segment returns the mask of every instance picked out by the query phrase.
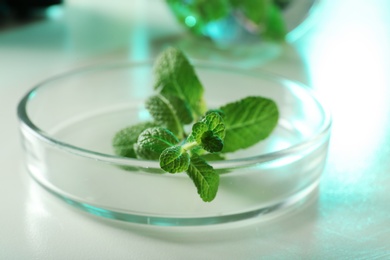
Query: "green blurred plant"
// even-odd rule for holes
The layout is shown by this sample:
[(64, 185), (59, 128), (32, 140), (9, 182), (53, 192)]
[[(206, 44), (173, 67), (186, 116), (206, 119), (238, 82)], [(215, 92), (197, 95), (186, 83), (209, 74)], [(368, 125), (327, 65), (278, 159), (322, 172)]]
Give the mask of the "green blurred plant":
[(293, 0), (166, 0), (180, 23), (186, 26), (193, 33), (203, 35), (203, 29), (208, 23), (218, 21), (227, 18), (233, 14), (243, 23), (251, 33), (260, 35), (265, 38), (279, 41), (284, 39), (287, 31), (284, 19), (281, 10), (287, 6)]

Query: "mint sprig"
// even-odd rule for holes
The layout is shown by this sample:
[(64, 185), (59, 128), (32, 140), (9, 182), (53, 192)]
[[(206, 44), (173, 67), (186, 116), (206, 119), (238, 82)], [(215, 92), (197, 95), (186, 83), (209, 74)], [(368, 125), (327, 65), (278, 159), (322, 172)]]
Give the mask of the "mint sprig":
[[(161, 54), (155, 65), (156, 80), (155, 85), (156, 94), (150, 97), (146, 102), (146, 106), (154, 122), (144, 122), (121, 130), (114, 136), (113, 141), (114, 152), (119, 156), (151, 160), (159, 160), (160, 166), (164, 171), (174, 174), (186, 172), (194, 184), (201, 199), (206, 202), (210, 202), (216, 197), (219, 184), (219, 175), (206, 160), (223, 160), (225, 153), (247, 148), (268, 137), (277, 124), (279, 113), (275, 102), (267, 98), (255, 96), (251, 96), (208, 111), (203, 97), (204, 89), (197, 76), (194, 69), (184, 54), (178, 49), (170, 48)], [(185, 129), (186, 124), (193, 124), (190, 133), (186, 133)]]

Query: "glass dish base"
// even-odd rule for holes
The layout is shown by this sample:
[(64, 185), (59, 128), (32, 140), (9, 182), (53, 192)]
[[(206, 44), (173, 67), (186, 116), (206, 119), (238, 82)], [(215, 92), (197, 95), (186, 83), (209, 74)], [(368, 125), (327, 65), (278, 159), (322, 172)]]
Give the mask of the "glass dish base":
[[(256, 94), (274, 99), (280, 109), (280, 118), (276, 128), (269, 138), (249, 149), (229, 154), (227, 160), (210, 163), (220, 175), (220, 183), (217, 196), (212, 202), (206, 203), (201, 200), (190, 178), (184, 173), (174, 174), (162, 173), (157, 162), (119, 157), (113, 153), (112, 138), (118, 130), (135, 123), (149, 120), (150, 116), (144, 106), (144, 100), (153, 93), (151, 63), (114, 66), (104, 66), (75, 72), (47, 81), (31, 91), (21, 102), (18, 109), (23, 144), (26, 156), (27, 169), (35, 180), (51, 192), (73, 206), (99, 216), (142, 224), (166, 226), (197, 226), (228, 223), (251, 219), (259, 219), (292, 207), (308, 198), (318, 185), (326, 160), (330, 122), (329, 115), (310, 90), (300, 83), (295, 82), (262, 72), (253, 72), (208, 65), (198, 65), (197, 72), (205, 87), (205, 98), (209, 107), (216, 107), (240, 98)], [(240, 92), (235, 88), (240, 83)], [(139, 77), (140, 73), (146, 77)]]

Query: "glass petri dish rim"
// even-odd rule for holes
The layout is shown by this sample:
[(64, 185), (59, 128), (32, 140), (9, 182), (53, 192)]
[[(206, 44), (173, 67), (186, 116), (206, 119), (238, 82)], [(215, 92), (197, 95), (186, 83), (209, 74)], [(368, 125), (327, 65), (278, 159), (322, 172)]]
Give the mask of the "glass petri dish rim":
[[(32, 122), (28, 115), (27, 106), (29, 101), (35, 94), (40, 89), (56, 81), (69, 77), (77, 75), (105, 70), (111, 70), (146, 66), (151, 67), (154, 61), (150, 61), (111, 63), (99, 64), (80, 68), (69, 71), (47, 79), (36, 85), (25, 94), (20, 101), (17, 107), (17, 114), (22, 126), (26, 128), (39, 139), (50, 145), (59, 147), (63, 150), (76, 155), (103, 162), (116, 165), (127, 166), (149, 169), (160, 169), (159, 163), (156, 161), (128, 158), (115, 155), (98, 152), (73, 145), (58, 140)], [(230, 169), (235, 168), (248, 167), (252, 165), (271, 162), (301, 152), (310, 147), (329, 133), (332, 122), (331, 114), (328, 108), (319, 98), (316, 93), (305, 84), (298, 81), (288, 79), (275, 73), (265, 71), (258, 69), (248, 69), (226, 64), (216, 63), (204, 61), (193, 61), (195, 68), (207, 70), (211, 69), (216, 71), (227, 72), (244, 75), (255, 78), (261, 78), (280, 83), (289, 82), (305, 91), (308, 96), (312, 98), (321, 111), (323, 116), (322, 123), (317, 132), (311, 136), (291, 146), (273, 152), (236, 159), (229, 159), (222, 161), (216, 161), (209, 163), (216, 169)]]

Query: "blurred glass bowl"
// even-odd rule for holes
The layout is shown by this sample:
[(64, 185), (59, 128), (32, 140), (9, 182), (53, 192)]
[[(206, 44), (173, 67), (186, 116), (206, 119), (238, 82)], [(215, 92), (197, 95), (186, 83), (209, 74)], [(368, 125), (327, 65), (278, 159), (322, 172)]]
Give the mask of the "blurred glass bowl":
[[(208, 20), (199, 18), (203, 13), (212, 13), (212, 9), (216, 3), (221, 3), (226, 1), (208, 1), (209, 9), (202, 10), (204, 2), (200, 1), (184, 0), (165, 0), (172, 14), (184, 29), (184, 33), (179, 34), (174, 38), (168, 40), (170, 45), (174, 45), (185, 51), (190, 56), (200, 60), (205, 60), (214, 62), (233, 63), (238, 66), (245, 68), (253, 68), (278, 58), (286, 52), (293, 56), (295, 52), (289, 45), (304, 35), (304, 34), (315, 22), (316, 13), (320, 0), (272, 0), (280, 6), (281, 11), (274, 13), (274, 19), (268, 22), (272, 25), (266, 31), (264, 24), (257, 24), (252, 22), (244, 15), (242, 10), (238, 10), (228, 6), (224, 13), (218, 13), (214, 15), (208, 15)], [(280, 34), (284, 30), (284, 38)], [(219, 15), (222, 17), (212, 20)], [(198, 6), (194, 3), (200, 3)], [(248, 1), (252, 3), (256, 1)]]
[(316, 3), (316, 0), (274, 0), (270, 1), (266, 0), (250, 1), (206, 1), (184, 0), (165, 0), (174, 16), (181, 25), (194, 35), (203, 37), (208, 39), (220, 48), (237, 48), (241, 45), (249, 46), (265, 40), (280, 41), (286, 36), (291, 39), (296, 38), (296, 34), (301, 30), (300, 25), (306, 20)]

